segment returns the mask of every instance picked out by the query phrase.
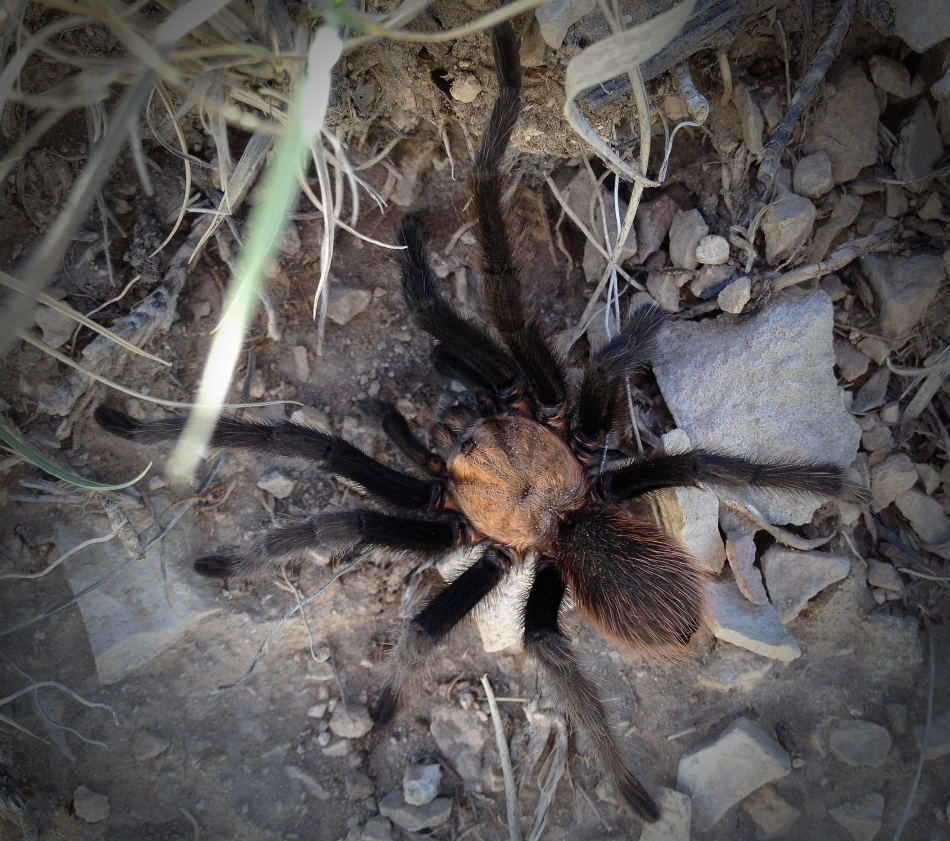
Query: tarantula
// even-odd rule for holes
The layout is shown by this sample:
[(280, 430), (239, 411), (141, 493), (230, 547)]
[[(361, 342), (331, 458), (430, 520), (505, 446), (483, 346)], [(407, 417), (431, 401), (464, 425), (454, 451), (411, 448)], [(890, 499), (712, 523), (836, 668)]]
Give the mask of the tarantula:
[[(861, 494), (834, 464), (753, 460), (706, 450), (625, 458), (606, 447), (622, 382), (648, 361), (652, 341), (666, 318), (656, 306), (637, 308), (622, 331), (589, 357), (579, 383), (572, 385), (544, 329), (524, 308), (518, 264), (506, 229), (499, 164), (520, 112), (521, 71), (515, 32), (508, 22), (493, 30), (493, 48), (499, 91), (470, 182), (483, 264), (483, 294), (492, 326), (486, 328), (464, 318), (441, 293), (427, 256), (428, 233), (416, 217), (404, 218), (398, 236), (403, 297), (417, 324), (435, 339), (435, 369), (468, 386), (478, 410), (458, 405), (445, 412), (433, 430), (434, 451), (418, 438), (394, 406), (376, 399), (367, 405), (385, 433), (416, 468), (413, 476), (383, 465), (337, 435), (289, 422), (264, 423), (223, 417), (213, 431), (212, 444), (304, 459), (356, 488), (377, 506), (320, 512), (304, 522), (288, 522), (266, 531), (243, 554), (207, 556), (194, 562), (197, 572), (219, 578), (253, 573), (276, 559), (303, 563), (312, 547), (337, 554), (374, 547), (436, 555), (464, 546), (481, 546), (480, 557), (443, 589), (409, 622), (390, 657), (385, 684), (373, 709), (379, 722), (392, 717), (399, 696), (449, 632), (493, 591), (515, 563), (533, 563), (533, 582), (523, 606), (524, 646), (553, 684), (566, 714), (586, 732), (603, 769), (636, 814), (651, 822), (660, 811), (632, 770), (609, 726), (605, 707), (560, 626), (561, 605), (569, 591), (577, 610), (608, 640), (628, 650), (666, 655), (680, 651), (704, 621), (704, 573), (686, 549), (653, 522), (633, 517), (625, 503), (664, 488), (701, 485), (735, 489), (749, 486), (807, 495), (855, 497)], [(184, 427), (184, 417), (141, 423), (114, 409), (98, 408), (95, 418), (103, 428), (135, 442), (150, 443), (176, 436)]]

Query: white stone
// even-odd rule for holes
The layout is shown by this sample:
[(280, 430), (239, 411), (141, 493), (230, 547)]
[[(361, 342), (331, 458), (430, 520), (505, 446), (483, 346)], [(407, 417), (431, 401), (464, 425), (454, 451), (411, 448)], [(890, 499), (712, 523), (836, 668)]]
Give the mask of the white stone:
[(701, 239), (696, 247), (696, 257), (699, 263), (709, 265), (722, 265), (728, 262), (730, 254), (730, 248), (729, 241), (723, 237), (718, 235), (706, 235)]
[(59, 311), (44, 305), (39, 305), (36, 310), (34, 317), (36, 325), (41, 329), (43, 342), (53, 348), (59, 348), (70, 339), (78, 324), (73, 318)]
[(708, 227), (699, 211), (695, 209), (688, 211), (679, 211), (675, 214), (670, 229), (670, 258), (673, 266), (679, 268), (694, 269), (698, 268), (697, 248), (699, 244), (708, 233)]
[[(712, 449), (755, 458), (781, 458), (851, 464), (862, 432), (842, 403), (833, 371), (832, 325), (833, 305), (824, 293), (789, 290), (776, 297), (754, 315), (740, 321), (727, 317), (699, 322), (671, 322), (659, 335), (654, 368), (660, 388), (678, 427), (684, 431), (695, 447)], [(754, 498), (756, 507), (770, 523), (808, 523), (819, 504), (815, 501), (781, 499), (761, 494)]]
[(788, 624), (806, 607), (809, 600), (831, 584), (847, 577), (851, 565), (847, 558), (832, 554), (813, 551), (805, 552), (776, 545), (768, 549), (761, 558), (761, 563), (772, 604), (783, 624)]
[(794, 192), (801, 196), (809, 198), (818, 198), (831, 190), (835, 184), (832, 171), (831, 159), (823, 149), (817, 152), (803, 157), (798, 163), (795, 169), (792, 183)]
[(860, 803), (847, 803), (841, 806), (830, 809), (828, 813), (834, 821), (844, 828), (855, 841), (872, 841), (881, 829), (881, 819), (885, 803), (885, 799), (880, 793), (872, 792)]
[(725, 312), (735, 314), (741, 313), (751, 297), (751, 281), (749, 277), (745, 276), (738, 279), (720, 291), (717, 300), (719, 307)]
[(761, 655), (786, 662), (793, 660), (801, 655), (801, 650), (794, 638), (787, 631), (771, 605), (756, 605), (743, 598), (733, 580), (712, 581), (707, 587), (713, 633), (717, 638)]
[(831, 160), (835, 184), (842, 184), (855, 178), (861, 169), (876, 162), (878, 155), (878, 132), (879, 108), (873, 85), (858, 67), (848, 62), (838, 62), (827, 76), (827, 81), (834, 86), (835, 94), (816, 107), (816, 118), (809, 127), (804, 148), (806, 155), (825, 150)]
[(771, 265), (775, 265), (797, 251), (804, 243), (813, 230), (818, 211), (809, 199), (787, 191), (778, 201), (768, 206), (762, 218), (761, 227), (766, 241), (766, 261)]
[(84, 785), (80, 785), (75, 789), (73, 797), (73, 807), (77, 816), (88, 823), (96, 823), (107, 819), (110, 814), (110, 805), (108, 797), (94, 792)]
[(888, 338), (902, 337), (913, 329), (947, 277), (947, 271), (941, 256), (921, 254), (908, 256), (869, 254), (860, 259), (860, 267), (874, 293), (875, 303), (879, 311), (879, 321), (882, 334)]
[(690, 841), (690, 830), (692, 811), (692, 801), (688, 795), (675, 790), (658, 786), (654, 793), (654, 798), (661, 811), (660, 819), (655, 823), (643, 823), (639, 841)]
[(913, 465), (925, 493), (929, 495), (933, 494), (941, 484), (940, 473), (929, 464), (921, 463)]
[(470, 103), (474, 101), (482, 90), (482, 86), (477, 77), (471, 74), (464, 73), (456, 76), (450, 86), (450, 94), (456, 100), (463, 103)]
[(758, 157), (764, 152), (764, 146), (762, 136), (764, 125), (762, 112), (752, 99), (747, 88), (741, 84), (735, 84), (733, 91), (733, 102), (738, 110), (743, 138), (746, 146), (752, 155)]
[(830, 748), (833, 755), (840, 761), (851, 766), (880, 766), (886, 761), (891, 745), (891, 738), (886, 728), (871, 722), (858, 719), (848, 719), (840, 722), (832, 732), (830, 739)]
[(710, 661), (701, 668), (698, 678), (700, 684), (710, 690), (724, 693), (733, 690), (740, 692), (750, 691), (766, 676), (773, 666), (774, 660), (721, 641), (716, 646)]
[(758, 724), (744, 717), (732, 723), (713, 744), (693, 751), (683, 756), (679, 763), (677, 786), (692, 795), (693, 823), (696, 830), (703, 832), (715, 825), (731, 807), (765, 784), (788, 775), (791, 770), (790, 759), (782, 746)]
[(257, 483), (257, 487), (278, 499), (284, 499), (292, 494), (296, 486), (296, 481), (279, 470), (273, 470), (261, 476)]
[(423, 806), (431, 802), (437, 797), (442, 776), (441, 766), (437, 764), (414, 764), (408, 766), (404, 773), (402, 782), (403, 790), (403, 797), (406, 803), (412, 806)]
[(296, 346), (291, 349), (295, 376), (298, 382), (304, 383), (308, 382), (310, 374), (310, 370), (307, 347), (302, 346)]
[(339, 702), (334, 708), (330, 721), (330, 729), (334, 734), (343, 738), (352, 739), (360, 738), (369, 732), (373, 726), (373, 721), (366, 707), (356, 704), (350, 703), (345, 706)]
[(924, 543), (938, 545), (943, 544), (950, 540), (950, 521), (941, 504), (931, 497), (916, 489), (910, 489), (897, 495), (895, 503), (899, 511), (906, 517), (914, 531)]
[(903, 588), (899, 573), (891, 564), (878, 561), (873, 559), (868, 559), (868, 582), (869, 586), (883, 589), (888, 591), (897, 592), (901, 592)]
[(535, 9), (535, 14), (538, 21), (543, 39), (552, 49), (559, 49), (562, 44), (570, 26), (592, 10), (596, 4), (596, 0), (550, 0)]
[(779, 795), (771, 785), (766, 785), (753, 793), (743, 801), (742, 809), (758, 827), (756, 834), (756, 839), (769, 839), (782, 837), (788, 833), (801, 814), (799, 810), (792, 806)]
[[(726, 559), (725, 549), (719, 530), (719, 499), (713, 492), (697, 488), (685, 487), (672, 489), (667, 493), (658, 494), (661, 517), (669, 532), (683, 543), (702, 567), (715, 574), (721, 571)], [(667, 452), (684, 452), (692, 449), (689, 440), (683, 430), (674, 430), (662, 436), (664, 448)]]
[(327, 310), (327, 316), (330, 320), (339, 325), (345, 325), (368, 307), (372, 300), (372, 293), (364, 289), (355, 289), (339, 288), (331, 292)]

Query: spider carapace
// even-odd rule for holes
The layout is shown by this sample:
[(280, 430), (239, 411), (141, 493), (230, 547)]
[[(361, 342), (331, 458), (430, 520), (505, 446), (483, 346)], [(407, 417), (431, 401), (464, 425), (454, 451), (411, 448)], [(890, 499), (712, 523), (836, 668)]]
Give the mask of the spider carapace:
[[(432, 448), (417, 437), (394, 405), (375, 399), (362, 405), (413, 466), (411, 475), (383, 465), (340, 437), (290, 422), (263, 423), (223, 417), (212, 432), (212, 444), (304, 459), (359, 490), (369, 506), (323, 511), (304, 521), (285, 522), (262, 533), (245, 551), (197, 559), (196, 571), (221, 577), (250, 574), (276, 562), (304, 563), (313, 547), (339, 555), (375, 547), (433, 557), (467, 545), (479, 547), (472, 565), (432, 597), (406, 626), (389, 658), (374, 712), (379, 723), (392, 717), (400, 694), (424, 673), (443, 638), (503, 580), (514, 563), (532, 563), (532, 584), (523, 605), (524, 646), (553, 686), (563, 711), (586, 735), (604, 773), (639, 817), (655, 821), (660, 811), (635, 774), (608, 723), (607, 712), (594, 683), (582, 667), (560, 623), (561, 604), (569, 591), (576, 609), (610, 641), (627, 650), (675, 655), (704, 622), (704, 574), (685, 548), (654, 522), (631, 515), (627, 502), (664, 488), (701, 485), (733, 490), (749, 487), (814, 496), (861, 499), (864, 491), (848, 482), (837, 465), (776, 459), (765, 462), (704, 450), (626, 458), (606, 446), (623, 380), (648, 362), (652, 344), (666, 317), (657, 307), (645, 306), (631, 313), (623, 330), (592, 354), (577, 382), (568, 380), (564, 364), (539, 321), (525, 313), (518, 265), (507, 231), (499, 166), (521, 109), (521, 74), (515, 30), (506, 22), (492, 32), (498, 95), (474, 163), (470, 183), (482, 265), (482, 290), (490, 323), (486, 327), (464, 317), (441, 293), (427, 254), (428, 233), (416, 216), (404, 218), (397, 235), (404, 302), (417, 324), (434, 338), (435, 369), (465, 384), (474, 398), (447, 410), (432, 429)], [(143, 424), (117, 410), (101, 407), (95, 417), (106, 430), (144, 444), (175, 437), (185, 425), (180, 416)]]

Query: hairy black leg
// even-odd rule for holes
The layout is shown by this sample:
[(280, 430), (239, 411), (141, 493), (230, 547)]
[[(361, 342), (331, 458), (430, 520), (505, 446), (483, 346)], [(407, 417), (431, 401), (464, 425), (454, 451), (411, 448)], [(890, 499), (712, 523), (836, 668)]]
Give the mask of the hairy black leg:
[(588, 506), (567, 514), (559, 525), (554, 562), (560, 574), (570, 587), (578, 610), (607, 638), (629, 649), (643, 653), (668, 656), (680, 653), (690, 637), (701, 625), (705, 616), (703, 583), (704, 573), (682, 545), (654, 523), (634, 519), (606, 506)]
[[(441, 487), (439, 483), (405, 475), (376, 461), (345, 440), (308, 426), (287, 422), (265, 423), (221, 417), (215, 427), (210, 444), (215, 447), (230, 447), (279, 456), (304, 459), (353, 486), (362, 493), (366, 493), (403, 508), (422, 509), (434, 507), (440, 497)], [(169, 418), (148, 423), (142, 423), (115, 409), (99, 406), (94, 415), (101, 428), (137, 443), (150, 444), (176, 437), (183, 429), (186, 421), (184, 417)]]
[(558, 614), (565, 591), (565, 583), (552, 563), (542, 563), (538, 567), (525, 607), (525, 647), (554, 685), (559, 699), (570, 719), (585, 730), (590, 740), (593, 752), (628, 804), (640, 816), (651, 823), (661, 816), (658, 807), (630, 768), (608, 724), (606, 711), (595, 685), (581, 667), (568, 639), (560, 629)]
[(648, 360), (657, 333), (667, 319), (666, 313), (655, 305), (648, 304), (638, 308), (631, 314), (624, 329), (593, 354), (587, 364), (579, 392), (573, 432), (575, 439), (586, 449), (592, 451), (599, 448), (610, 431), (623, 378), (634, 374)]
[(521, 71), (517, 39), (510, 23), (504, 22), (493, 29), (493, 52), (499, 91), (489, 122), (478, 151), (470, 181), (484, 270), (483, 291), (493, 322), (500, 332), (507, 346), (523, 370), (540, 409), (554, 416), (566, 401), (567, 391), (562, 367), (549, 345), (538, 322), (525, 314), (519, 269), (507, 231), (506, 216), (502, 208), (502, 180), (499, 163), (508, 145), (521, 108)]
[(440, 344), (433, 349), (433, 356), (436, 370), (443, 375), (460, 381), (474, 394), (482, 416), (491, 416), (497, 414), (501, 407), (499, 399), (499, 393), (488, 379), (464, 358), (447, 346)]
[(450, 348), (456, 356), (468, 360), (471, 368), (479, 373), (494, 391), (502, 391), (510, 387), (520, 376), (516, 363), (481, 329), (460, 315), (453, 306), (439, 294), (436, 276), (429, 263), (427, 252), (429, 232), (417, 217), (410, 215), (402, 220), (397, 237), (397, 244), (406, 247), (396, 252), (401, 271), (403, 295), (408, 308), (418, 324), (438, 341)]
[(282, 523), (261, 533), (245, 550), (234, 554), (216, 555), (199, 558), (194, 563), (195, 570), (205, 576), (224, 578), (239, 575), (250, 575), (269, 566), (279, 566), (288, 562), (300, 565), (307, 560), (312, 549), (336, 556), (360, 545), (367, 547), (379, 546), (397, 550), (424, 552), (443, 552), (457, 545), (460, 538), (459, 525), (452, 519), (431, 520), (391, 515), (364, 509), (324, 511), (304, 521)]
[(504, 576), (509, 562), (497, 549), (489, 548), (479, 559), (432, 598), (424, 609), (408, 623), (386, 664), (387, 677), (383, 688), (373, 707), (373, 717), (380, 725), (388, 722), (393, 716), (401, 693), (414, 681), (423, 679), (435, 649), (449, 632), (485, 598)]
[(431, 450), (412, 433), (405, 417), (390, 403), (377, 399), (368, 399), (360, 402), (359, 407), (364, 414), (377, 422), (382, 430), (407, 458), (419, 467), (437, 477), (446, 476), (446, 464), (444, 458)]
[(624, 501), (663, 488), (705, 485), (730, 489), (756, 488), (800, 495), (839, 498), (860, 503), (868, 502), (867, 491), (846, 479), (844, 469), (832, 464), (819, 462), (770, 460), (756, 461), (733, 455), (698, 449), (682, 453), (660, 453), (610, 466), (599, 480), (605, 497), (614, 501)]

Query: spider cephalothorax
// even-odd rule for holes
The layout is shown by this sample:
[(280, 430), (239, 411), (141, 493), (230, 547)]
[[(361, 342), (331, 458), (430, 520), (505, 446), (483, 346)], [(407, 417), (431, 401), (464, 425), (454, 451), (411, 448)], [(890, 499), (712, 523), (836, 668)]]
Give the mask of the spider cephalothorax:
[[(435, 339), (435, 368), (468, 386), (478, 410), (459, 405), (447, 411), (433, 430), (434, 451), (413, 434), (405, 418), (390, 404), (374, 399), (363, 406), (416, 469), (412, 476), (379, 463), (337, 435), (291, 423), (259, 423), (222, 417), (212, 434), (212, 443), (305, 459), (356, 488), (378, 507), (329, 510), (268, 530), (242, 553), (198, 559), (197, 571), (221, 577), (254, 572), (274, 561), (304, 561), (312, 548), (337, 554), (379, 547), (435, 556), (463, 546), (480, 547), (475, 560), (462, 574), (439, 591), (407, 625), (389, 660), (385, 684), (374, 709), (380, 722), (392, 717), (399, 694), (431, 661), (435, 648), (504, 578), (513, 564), (531, 561), (533, 581), (523, 607), (524, 647), (552, 682), (566, 714), (586, 732), (603, 769), (635, 812), (650, 821), (660, 812), (631, 769), (612, 732), (596, 687), (581, 667), (560, 624), (559, 612), (568, 589), (578, 610), (608, 639), (626, 649), (667, 655), (681, 650), (704, 620), (703, 573), (687, 551), (654, 522), (634, 518), (625, 503), (666, 487), (702, 485), (732, 489), (750, 487), (821, 496), (860, 497), (861, 491), (844, 479), (842, 469), (830, 464), (754, 460), (702, 450), (625, 458), (606, 449), (622, 381), (645, 363), (664, 316), (657, 307), (645, 306), (632, 313), (625, 328), (590, 357), (577, 385), (569, 385), (564, 366), (537, 320), (526, 315), (519, 274), (501, 207), (502, 181), (498, 167), (519, 114), (521, 77), (516, 36), (509, 23), (495, 29), (493, 44), (500, 93), (476, 158), (471, 183), (483, 267), (483, 292), (491, 324), (486, 328), (464, 318), (440, 292), (427, 255), (428, 233), (416, 217), (404, 219), (398, 237), (403, 296), (415, 321)], [(185, 426), (182, 417), (143, 424), (116, 410), (100, 408), (95, 417), (104, 428), (131, 440), (148, 443), (173, 437)]]

